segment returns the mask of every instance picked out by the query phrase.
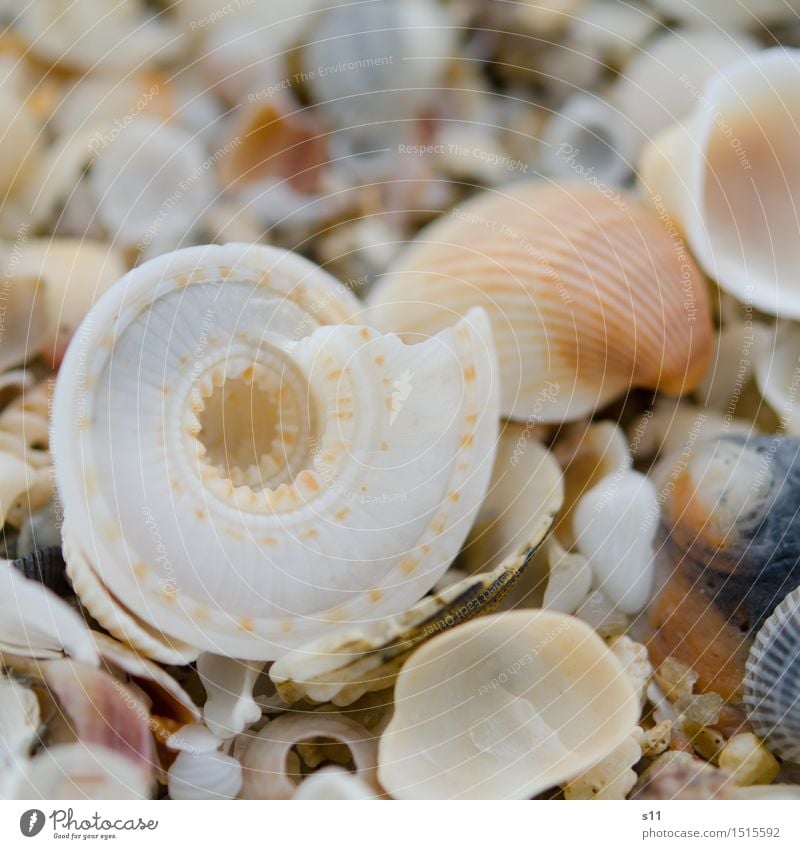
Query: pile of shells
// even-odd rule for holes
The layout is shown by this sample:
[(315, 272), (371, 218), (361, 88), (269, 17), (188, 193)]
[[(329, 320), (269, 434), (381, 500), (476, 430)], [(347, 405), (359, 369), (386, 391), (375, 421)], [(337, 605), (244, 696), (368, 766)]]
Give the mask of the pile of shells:
[(793, 3), (583, 0), (505, 3), (453, 0), (156, 4), (41, 1), (13, 14), (0, 3), (0, 105), (5, 117), (0, 153), (0, 799), (731, 799), (800, 797), (800, 363), (799, 214), (800, 12)]

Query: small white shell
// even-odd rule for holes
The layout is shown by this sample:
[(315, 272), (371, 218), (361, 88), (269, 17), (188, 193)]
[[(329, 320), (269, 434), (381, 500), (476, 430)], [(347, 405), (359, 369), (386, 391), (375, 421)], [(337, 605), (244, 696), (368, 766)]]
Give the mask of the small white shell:
[(583, 496), (574, 513), (573, 526), (578, 549), (589, 562), (593, 572), (595, 586), (602, 590), (623, 613), (632, 614), (640, 612), (649, 600), (653, 585), (654, 565), (654, 542), (659, 524), (659, 504), (656, 489), (646, 476), (631, 470), (606, 477), (595, 487)]
[(748, 706), (751, 721), (756, 732), (778, 757), (796, 763), (800, 763), (800, 590), (796, 589), (781, 602), (757, 634), (746, 663), (744, 703)]
[(378, 798), (374, 789), (361, 779), (343, 768), (335, 766), (327, 766), (313, 773), (302, 781), (293, 798), (297, 800), (329, 800), (334, 801), (357, 800), (373, 800)]
[[(189, 248), (143, 264), (121, 279), (91, 310), (59, 370), (53, 416), (55, 470), (65, 517), (65, 543), (82, 545), (69, 571), (85, 605), (115, 603), (152, 630), (215, 653), (258, 660), (273, 659), (290, 647), (348, 622), (378, 619), (409, 607), (434, 584), (459, 550), (488, 484), (495, 450), (498, 383), (488, 321), (480, 310), (421, 345), (406, 346), (396, 337), (345, 323), (360, 307), (349, 291), (303, 258), (271, 247), (236, 245)], [(83, 594), (79, 572), (95, 583), (92, 599)]]
[(242, 786), (242, 767), (238, 760), (219, 751), (191, 752), (181, 751), (168, 770), (168, 790), (170, 798), (174, 800), (197, 800), (232, 799), (237, 796)]
[(74, 609), (56, 595), (37, 582), (27, 579), (8, 560), (0, 560), (0, 598), (4, 599), (0, 611), (0, 651), (35, 658), (54, 658), (66, 654), (85, 664), (96, 666), (99, 661), (98, 653), (87, 625)]
[(298, 788), (287, 772), (287, 758), (293, 746), (306, 739), (323, 738), (334, 740), (347, 746), (351, 753), (358, 776), (376, 790), (377, 740), (363, 726), (343, 715), (317, 713), (302, 715), (283, 715), (273, 720), (252, 740), (243, 757), (244, 781), (240, 798), (247, 799), (291, 799)]
[(402, 799), (479, 798), (527, 798), (572, 779), (613, 751), (631, 732), (639, 717), (638, 699), (617, 659), (587, 625), (569, 616), (545, 611), (516, 611), (474, 620), (427, 643), (403, 666), (395, 691), (396, 711), (379, 744), (379, 781), (393, 797)]
[(590, 592), (592, 581), (592, 572), (589, 560), (580, 554), (565, 551), (553, 534), (546, 542), (549, 571), (542, 603), (544, 609), (570, 614), (575, 612)]
[(217, 750), (220, 746), (222, 741), (205, 726), (194, 724), (185, 726), (170, 736), (166, 741), (166, 746), (172, 750), (194, 754), (204, 754)]
[(723, 70), (712, 79), (690, 119), (659, 136), (644, 153), (639, 168), (642, 186), (654, 199), (656, 208), (676, 219), (701, 267), (725, 290), (742, 301), (770, 314), (793, 318), (800, 317), (800, 296), (796, 283), (796, 271), (800, 257), (800, 244), (797, 239), (796, 196), (800, 173), (795, 142), (796, 130), (795, 117), (800, 107), (800, 50), (772, 47)]
[(207, 695), (203, 710), (203, 718), (209, 730), (221, 739), (227, 739), (238, 734), (262, 716), (262, 710), (253, 698), (253, 688), (263, 668), (263, 663), (253, 663), (204, 652), (197, 659), (197, 670)]

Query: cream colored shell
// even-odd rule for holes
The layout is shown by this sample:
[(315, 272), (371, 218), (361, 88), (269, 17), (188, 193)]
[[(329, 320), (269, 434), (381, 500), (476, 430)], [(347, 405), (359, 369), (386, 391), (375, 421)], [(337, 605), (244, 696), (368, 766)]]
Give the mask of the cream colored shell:
[(475, 197), (422, 231), (370, 293), (371, 322), (383, 329), (399, 332), (412, 342), (422, 339), (447, 326), (473, 306), (482, 305), (490, 315), (501, 374), (502, 413), (521, 420), (555, 422), (580, 418), (636, 386), (659, 389), (669, 394), (681, 394), (693, 388), (704, 374), (711, 348), (710, 310), (704, 280), (680, 241), (654, 213), (626, 194), (610, 195), (588, 184), (523, 182)]

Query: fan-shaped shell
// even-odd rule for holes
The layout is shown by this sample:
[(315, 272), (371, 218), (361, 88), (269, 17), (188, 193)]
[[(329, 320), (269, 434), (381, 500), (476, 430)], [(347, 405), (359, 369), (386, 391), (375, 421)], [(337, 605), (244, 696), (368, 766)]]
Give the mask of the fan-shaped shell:
[(642, 186), (655, 199), (657, 208), (677, 219), (699, 264), (725, 291), (765, 312), (791, 318), (800, 318), (800, 291), (795, 280), (800, 248), (796, 235), (798, 220), (796, 204), (800, 173), (796, 147), (796, 117), (800, 104), (800, 49), (773, 48), (744, 59), (716, 74), (702, 94), (698, 107), (689, 119), (656, 138), (643, 155), (639, 169)]
[(425, 345), (405, 346), (397, 337), (354, 326), (316, 327), (320, 321), (344, 322), (359, 309), (353, 297), (326, 274), (298, 256), (259, 246), (227, 245), (186, 249), (146, 263), (125, 276), (95, 305), (74, 339), (59, 373), (54, 404), (55, 471), (65, 514), (65, 540), (78, 540), (85, 562), (77, 567), (143, 624), (188, 644), (233, 657), (268, 660), (338, 624), (381, 617), (402, 610), (425, 593), (451, 562), (466, 534), (489, 482), (497, 425), (497, 380), (487, 318), (479, 309)]
[(396, 711), (379, 744), (379, 778), (381, 784), (394, 798), (527, 798), (576, 777), (610, 753), (630, 735), (639, 717), (638, 699), (620, 663), (591, 628), (573, 617), (542, 610), (498, 614), (466, 624), (425, 644), (402, 669), (395, 691)]
[(168, 770), (168, 787), (170, 798), (174, 800), (191, 800), (232, 799), (236, 797), (242, 787), (242, 768), (238, 760), (220, 751), (196, 752), (192, 753), (181, 751)]
[(677, 237), (672, 237), (658, 217), (627, 194), (609, 196), (590, 185), (523, 182), (496, 192), (482, 194), (423, 230), (370, 294), (371, 320), (380, 328), (401, 332), (414, 341), (432, 334), (475, 305), (484, 306), (491, 318), (501, 374), (502, 412), (515, 418), (551, 422), (579, 418), (635, 386), (657, 388), (669, 394), (680, 394), (696, 386), (704, 373), (711, 350), (710, 310), (704, 280)]
[(729, 437), (701, 442), (666, 463), (662, 492), (662, 518), (666, 539), (657, 562), (657, 582), (662, 585), (648, 615), (654, 631), (648, 647), (655, 666), (671, 656), (693, 668), (698, 675), (698, 690), (712, 690), (731, 700), (739, 699), (746, 660), (754, 636), (786, 594), (800, 584), (800, 515), (796, 509), (800, 495), (800, 439), (776, 436)]
[(756, 732), (776, 755), (785, 760), (800, 764), (800, 590), (793, 590), (777, 607), (756, 635), (747, 660), (744, 684), (744, 703), (748, 708), (751, 721)]

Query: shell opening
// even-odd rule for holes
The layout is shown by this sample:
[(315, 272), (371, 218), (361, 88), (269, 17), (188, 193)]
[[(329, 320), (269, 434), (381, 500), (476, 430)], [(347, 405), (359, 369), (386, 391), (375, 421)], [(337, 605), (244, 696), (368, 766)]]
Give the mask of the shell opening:
[(236, 487), (247, 487), (254, 491), (273, 490), (282, 484), (291, 484), (304, 469), (311, 470), (314, 447), (320, 440), (318, 429), (320, 420), (315, 399), (311, 397), (305, 379), (296, 367), (285, 361), (275, 360), (268, 365), (252, 364), (235, 373), (218, 368), (197, 381), (192, 391), (192, 408), (196, 421), (192, 428), (200, 463)]

